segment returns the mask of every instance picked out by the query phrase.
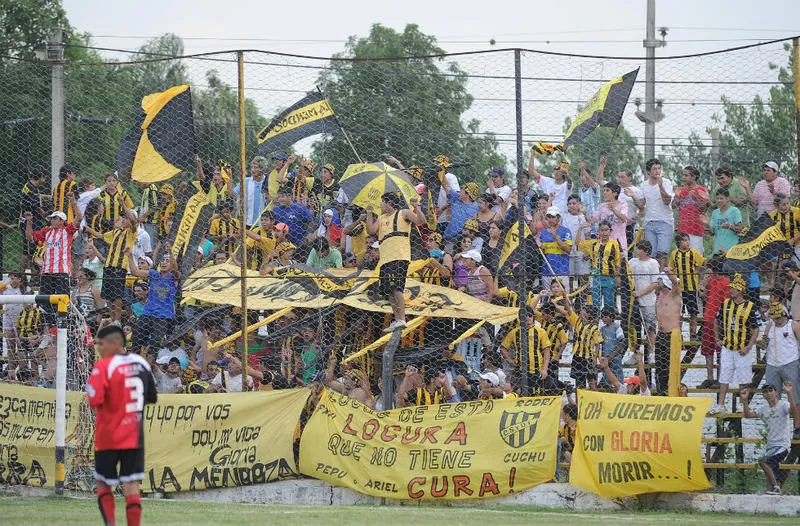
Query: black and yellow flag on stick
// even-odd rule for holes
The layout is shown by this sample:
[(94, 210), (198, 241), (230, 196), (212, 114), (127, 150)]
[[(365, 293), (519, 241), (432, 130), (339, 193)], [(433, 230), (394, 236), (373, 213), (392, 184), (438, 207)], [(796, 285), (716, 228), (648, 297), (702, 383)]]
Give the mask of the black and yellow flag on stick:
[(193, 168), (197, 145), (194, 127), (190, 85), (179, 85), (162, 92), (149, 94), (144, 97), (134, 113), (134, 124), (123, 139), (117, 151), (116, 160), (118, 173), (124, 177), (129, 177), (138, 182), (150, 183), (162, 181), (172, 178), (183, 170)]
[(594, 94), (587, 104), (576, 116), (566, 135), (561, 147), (565, 150), (573, 145), (581, 143), (588, 135), (598, 127), (607, 127), (612, 128), (617, 127), (620, 123), (639, 69), (637, 69), (610, 81), (602, 86), (598, 92)]
[(745, 272), (756, 269), (764, 261), (783, 257), (792, 253), (792, 248), (779, 227), (767, 214), (762, 214), (740, 238), (740, 242), (729, 249), (725, 255), (726, 259), (723, 267), (726, 272)]
[(282, 150), (300, 140), (315, 134), (335, 132), (341, 129), (330, 105), (320, 92), (312, 92), (285, 110), (276, 117), (264, 128), (257, 135), (259, 153), (263, 155)]

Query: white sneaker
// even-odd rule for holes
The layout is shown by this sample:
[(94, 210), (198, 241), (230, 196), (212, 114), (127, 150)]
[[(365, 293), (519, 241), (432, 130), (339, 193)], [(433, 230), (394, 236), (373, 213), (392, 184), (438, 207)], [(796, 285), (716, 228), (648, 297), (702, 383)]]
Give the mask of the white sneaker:
[(390, 323), (391, 324), (382, 331), (385, 333), (389, 333), (406, 328), (407, 326), (406, 322), (397, 320), (395, 320)]
[(714, 414), (719, 414), (725, 412), (725, 407), (722, 405), (718, 403), (713, 403), (709, 408), (707, 412), (707, 414), (716, 415)]

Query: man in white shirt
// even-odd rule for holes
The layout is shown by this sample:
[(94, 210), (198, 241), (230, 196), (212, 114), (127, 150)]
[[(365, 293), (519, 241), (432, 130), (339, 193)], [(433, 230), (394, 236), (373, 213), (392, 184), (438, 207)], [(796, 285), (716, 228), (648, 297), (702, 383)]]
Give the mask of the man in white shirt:
[[(258, 156), (251, 164), (250, 169), (251, 175), (245, 178), (245, 194), (246, 222), (248, 227), (258, 223), (260, 219), (260, 215), (265, 206), (265, 200), (263, 192), (263, 187), (266, 181), (266, 175), (265, 158)], [(277, 152), (273, 159), (291, 164), (295, 159), (289, 160), (288, 156), (282, 152)], [(234, 192), (240, 200), (241, 198), (241, 185), (235, 185)], [(280, 172), (285, 174), (285, 169)]]
[[(148, 256), (152, 256), (153, 250), (150, 235), (142, 225), (141, 223), (138, 223), (137, 228), (137, 234), (134, 245), (131, 251), (133, 257), (137, 260), (142, 257)], [(135, 213), (132, 210), (131, 213)]]
[(645, 201), (644, 195), (642, 191), (639, 187), (633, 185), (632, 172), (627, 169), (621, 169), (618, 174), (618, 181), (622, 190), (618, 198), (627, 204), (628, 215), (628, 220), (626, 230), (626, 234), (628, 246), (633, 244), (635, 233), (635, 227), (639, 220), (639, 216), (644, 207)]
[(653, 248), (648, 240), (641, 240), (636, 245), (636, 256), (628, 261), (634, 281), (634, 290), (632, 294), (638, 304), (649, 345), (650, 352), (654, 351), (657, 325), (656, 316), (656, 295), (655, 291), (660, 270), (658, 262), (649, 256)]
[(772, 385), (781, 385), (785, 382), (790, 382), (794, 387), (794, 398), (800, 401), (800, 344), (800, 322), (791, 320), (785, 307), (779, 303), (770, 304), (769, 313), (770, 320), (767, 324), (763, 336), (766, 343), (765, 351), (766, 359), (766, 371), (764, 377), (766, 383)]
[(533, 153), (534, 146), (532, 150), (529, 163), (529, 173), (534, 181), (538, 184), (541, 190), (549, 197), (553, 196), (552, 206), (558, 207), (561, 211), (563, 218), (567, 211), (568, 203), (570, 192), (569, 184), (567, 180), (569, 173), (569, 163), (565, 161), (559, 162), (556, 167), (552, 178), (544, 176), (536, 171), (534, 165), (535, 156)]
[(492, 209), (494, 213), (502, 214), (503, 203), (507, 201), (513, 191), (509, 186), (504, 183), (505, 168), (501, 166), (493, 166), (489, 173), (488, 185), (486, 191), (487, 194), (493, 194), (497, 196), (497, 203)]
[[(158, 367), (152, 368), (156, 384), (156, 389), (158, 393), (163, 393), (168, 394), (181, 392), (184, 389), (180, 375), (181, 372), (180, 361), (177, 357), (167, 357), (166, 356), (156, 360)], [(161, 368), (165, 366), (165, 371)]]
[[(241, 361), (236, 358), (231, 357), (228, 366), (228, 370), (224, 370), (217, 374), (211, 382), (206, 392), (242, 392), (242, 383), (243, 367)], [(263, 380), (263, 374), (260, 372), (248, 367), (247, 390), (252, 390), (253, 385), (252, 376)]]
[[(433, 159), (433, 164), (438, 167), (438, 176), (442, 179), (446, 179), (447, 183), (451, 189), (457, 193), (460, 192), (460, 186), (457, 177), (448, 171), (452, 164), (447, 156), (442, 154)], [(437, 200), (437, 208), (442, 211), (439, 215), (437, 220), (439, 232), (444, 232), (447, 226), (449, 219), (449, 214), (447, 209), (448, 201), (447, 193), (442, 185), (440, 188)]]
[(644, 231), (644, 238), (650, 242), (652, 246), (651, 256), (663, 258), (662, 266), (666, 266), (666, 260), (674, 235), (674, 216), (671, 204), (674, 197), (674, 192), (672, 183), (662, 177), (662, 165), (658, 159), (649, 159), (645, 165), (649, 178), (640, 186), (645, 200)]

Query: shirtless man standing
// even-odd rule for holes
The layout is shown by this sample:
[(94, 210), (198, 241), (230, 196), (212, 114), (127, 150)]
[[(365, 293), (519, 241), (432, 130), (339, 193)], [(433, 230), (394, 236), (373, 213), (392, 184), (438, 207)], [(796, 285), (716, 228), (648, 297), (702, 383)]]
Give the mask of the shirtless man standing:
[(663, 274), (657, 279), (656, 296), (656, 315), (658, 326), (655, 343), (655, 366), (656, 388), (658, 394), (669, 394), (669, 396), (678, 396), (678, 391), (680, 380), (679, 370), (675, 378), (670, 378), (670, 364), (672, 360), (680, 361), (680, 353), (682, 345), (681, 324), (681, 286), (672, 268), (666, 267)]

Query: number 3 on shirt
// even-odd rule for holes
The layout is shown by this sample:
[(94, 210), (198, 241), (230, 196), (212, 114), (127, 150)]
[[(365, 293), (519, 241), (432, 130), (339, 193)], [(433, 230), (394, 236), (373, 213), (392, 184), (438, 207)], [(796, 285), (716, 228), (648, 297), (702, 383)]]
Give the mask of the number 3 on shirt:
[(138, 377), (126, 377), (124, 386), (129, 389), (131, 401), (125, 405), (125, 410), (127, 413), (136, 412), (142, 412), (144, 405), (144, 388), (142, 380)]

